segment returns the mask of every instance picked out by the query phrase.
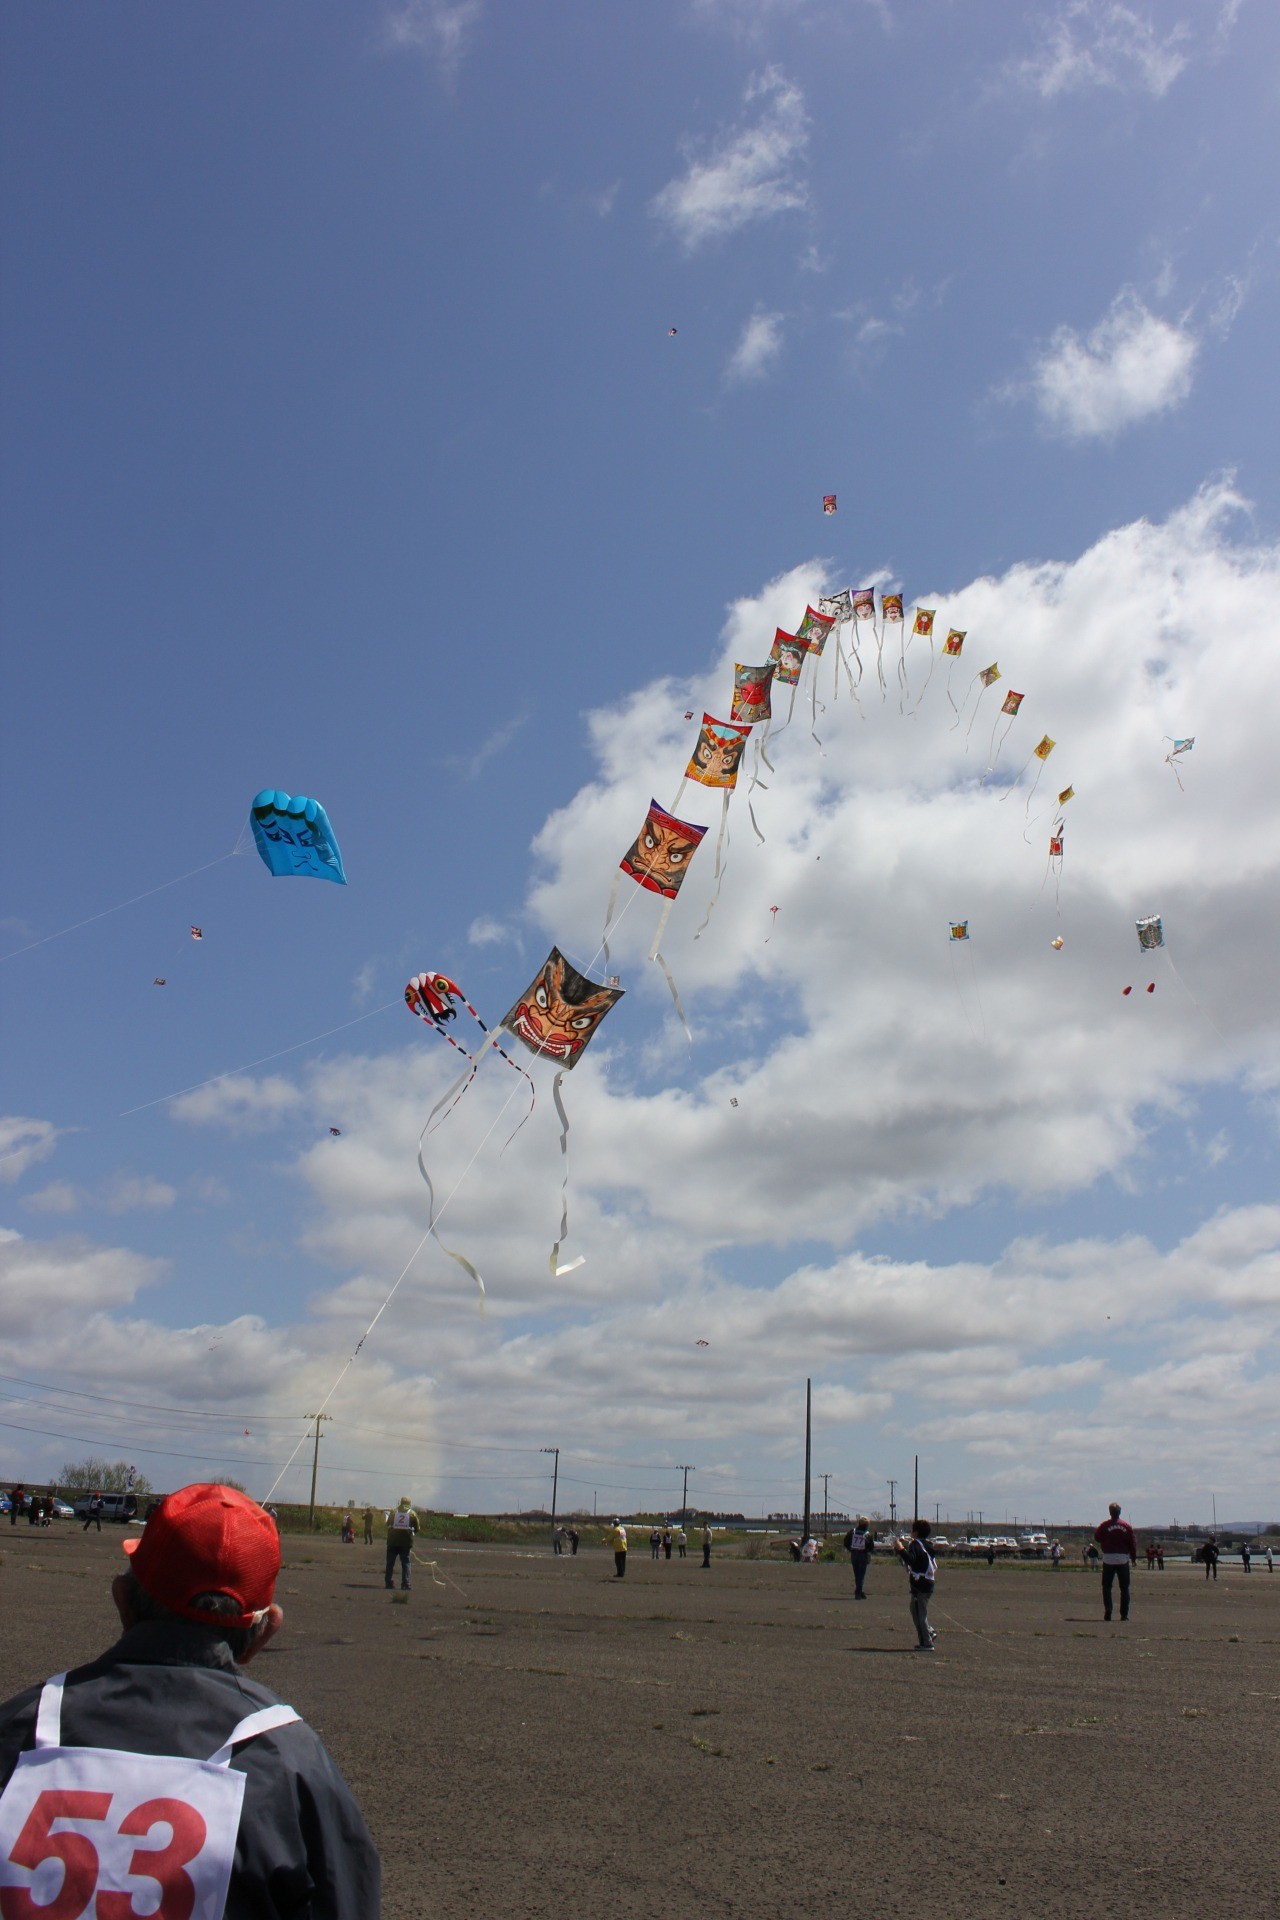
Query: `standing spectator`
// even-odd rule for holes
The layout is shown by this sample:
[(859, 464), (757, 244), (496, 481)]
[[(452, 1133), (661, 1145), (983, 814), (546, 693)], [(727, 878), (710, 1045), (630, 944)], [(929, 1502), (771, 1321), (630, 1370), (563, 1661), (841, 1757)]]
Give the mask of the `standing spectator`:
[(554, 1555), (562, 1556), (567, 1536), (566, 1529), (562, 1526), (557, 1526), (553, 1531), (552, 1541)]
[(566, 1530), (570, 1545), (571, 1557), (576, 1555), (578, 1551), (580, 1536), (578, 1532), (575, 1528), (570, 1527)]
[(1270, 1575), (1273, 1571), (1273, 1550), (1269, 1544), (1265, 1554), (1266, 1559), (1267, 1569)]
[(615, 1577), (620, 1579), (625, 1577), (627, 1556), (627, 1537), (626, 1530), (619, 1519), (615, 1518), (607, 1534), (608, 1541), (613, 1550), (615, 1562)]
[(29, 1526), (34, 1527), (39, 1525), (42, 1511), (42, 1497), (33, 1492), (27, 1498), (27, 1518)]
[(341, 1539), (344, 1544), (354, 1544), (355, 1535), (353, 1515), (349, 1509), (343, 1513), (341, 1525)]
[(1055, 1539), (1051, 1545), (1049, 1555), (1052, 1569), (1055, 1573), (1059, 1570), (1063, 1555), (1063, 1550), (1060, 1542)]
[(994, 1543), (989, 1539), (986, 1550), (986, 1559), (988, 1567), (994, 1566), (995, 1554)]
[(410, 1591), (410, 1565), (414, 1539), (419, 1529), (418, 1518), (407, 1495), (403, 1496), (395, 1510), (390, 1514), (387, 1526), (387, 1541), (384, 1585), (388, 1590), (392, 1589), (395, 1566), (399, 1560), (401, 1591)]
[(651, 1532), (650, 1539), (651, 1559), (657, 1561), (660, 1556), (662, 1541), (661, 1531), (655, 1526)]
[(937, 1635), (928, 1622), (928, 1603), (933, 1594), (936, 1577), (936, 1561), (929, 1548), (930, 1524), (926, 1519), (917, 1518), (913, 1523), (910, 1541), (899, 1538), (895, 1543), (895, 1550), (909, 1573), (910, 1611), (918, 1635), (917, 1650), (932, 1651)]
[(1164, 1571), (1164, 1547), (1162, 1542), (1158, 1542), (1156, 1548), (1157, 1567), (1159, 1571)]
[(1109, 1506), (1109, 1518), (1097, 1527), (1094, 1538), (1101, 1550), (1102, 1564), (1102, 1592), (1105, 1621), (1112, 1620), (1113, 1585), (1118, 1581), (1120, 1591), (1121, 1621), (1128, 1621), (1130, 1600), (1130, 1570), (1137, 1560), (1136, 1538), (1131, 1526), (1120, 1518), (1120, 1503), (1112, 1501)]
[[(703, 1557), (701, 1566), (705, 1569), (709, 1568), (711, 1563), (712, 1533), (709, 1518), (704, 1524), (701, 1535), (701, 1541)], [(1267, 1558), (1270, 1564), (1270, 1551)]]
[(1215, 1538), (1210, 1536), (1200, 1551), (1205, 1565), (1205, 1577), (1207, 1583), (1212, 1573), (1212, 1578), (1216, 1583), (1219, 1553)]
[(682, 1525), (676, 1531), (674, 1537), (679, 1559), (686, 1559), (687, 1547), (687, 1536)]
[[(261, 1507), (224, 1486), (195, 1485), (160, 1501), (144, 1533), (122, 1541), (130, 1557), (110, 1588), (123, 1636), (99, 1658), (0, 1705), (0, 1816), (8, 1833), (39, 1826), (39, 1794), (67, 1783), (106, 1809), (117, 1793), (113, 1831), (124, 1812), (123, 1836), (140, 1831), (130, 1791), (142, 1798), (141, 1831), (153, 1830), (132, 1857), (146, 1883), (158, 1887), (161, 1913), (322, 1920), (375, 1920), (381, 1909), (379, 1860), (359, 1810), (317, 1734), (243, 1670), (279, 1630), (284, 1616), (272, 1598), (280, 1564), (279, 1536)], [(30, 1891), (48, 1870), (10, 1867), (5, 1875), (4, 1910), (37, 1914), (138, 1911), (117, 1868), (94, 1899), (99, 1863), (91, 1837), (97, 1827), (34, 1844), (37, 1860), (60, 1859), (61, 1886), (51, 1902)], [(168, 1823), (165, 1847), (154, 1847), (155, 1821)], [(133, 1843), (126, 1839), (115, 1859), (127, 1865)], [(147, 1880), (147, 1866), (165, 1880)]]
[(101, 1532), (101, 1518), (103, 1507), (103, 1501), (100, 1489), (95, 1489), (90, 1498), (84, 1522), (83, 1531), (87, 1533), (91, 1524), (96, 1524), (97, 1532)]
[(367, 1506), (363, 1511), (363, 1532), (364, 1544), (371, 1545), (374, 1541), (374, 1516), (372, 1507)]
[(669, 1524), (664, 1527), (662, 1537), (662, 1546), (664, 1558), (669, 1561), (671, 1557), (672, 1547), (672, 1531)]
[(23, 1510), (25, 1499), (23, 1484), (17, 1484), (11, 1489), (9, 1518), (11, 1527), (16, 1525), (18, 1516)]
[(1146, 1558), (1148, 1571), (1153, 1570), (1156, 1553), (1156, 1548), (1154, 1542), (1149, 1541), (1146, 1548)]
[(875, 1543), (869, 1519), (860, 1514), (844, 1538), (845, 1549), (850, 1553), (851, 1565), (855, 1582), (855, 1600), (865, 1599), (865, 1580), (870, 1558), (874, 1551)]
[(1251, 1549), (1249, 1543), (1246, 1541), (1242, 1543), (1240, 1554), (1245, 1574), (1251, 1573)]

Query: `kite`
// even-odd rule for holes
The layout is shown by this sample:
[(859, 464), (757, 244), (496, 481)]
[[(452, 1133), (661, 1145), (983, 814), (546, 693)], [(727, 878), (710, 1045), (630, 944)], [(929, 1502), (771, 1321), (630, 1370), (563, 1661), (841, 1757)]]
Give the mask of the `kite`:
[(676, 327), (673, 326), (668, 328), (668, 337), (676, 337), (678, 331)]
[(987, 1037), (986, 1026), (969, 928), (969, 920), (949, 921), (949, 950), (952, 955), (951, 967), (953, 984), (972, 1037), (977, 1039), (980, 1033), (973, 1020), (961, 981), (959, 955), (962, 949), (967, 957), (969, 982), (972, 987), (981, 1026), (981, 1038), (985, 1041)]
[(776, 926), (776, 918), (779, 908), (777, 905), (772, 905), (769, 910), (771, 917), (771, 922), (770, 931), (765, 940), (765, 944), (768, 944), (775, 926)]
[(881, 609), (882, 621), (893, 623), (901, 623), (904, 619), (904, 599), (901, 593), (882, 594)]
[(316, 800), (266, 788), (252, 802), (250, 820), (257, 850), (274, 877), (312, 877), (347, 884), (340, 853), (325, 810)]
[(570, 1121), (560, 1093), (564, 1073), (574, 1068), (607, 1014), (623, 995), (621, 989), (597, 984), (573, 967), (554, 945), (540, 970), (500, 1023), (533, 1053), (557, 1061), (558, 1068), (553, 1081), (553, 1099), (561, 1125), (560, 1146), (563, 1167), (560, 1232), (551, 1250), (549, 1266), (556, 1278), (584, 1263), (584, 1255), (562, 1266), (559, 1261), (560, 1249), (568, 1234), (568, 1140)]
[(1044, 765), (1056, 745), (1056, 741), (1046, 733), (1034, 748), (1001, 798), (1006, 799), (1008, 795), (1019, 784), (1033, 758), (1039, 760), (1040, 765), (1027, 797), (1024, 817), (1030, 815), (1030, 807), (1044, 770)]
[(914, 635), (925, 637), (931, 637), (933, 632), (933, 626), (936, 610), (917, 606), (912, 630)]
[(1048, 851), (1045, 875), (1042, 885), (1042, 892), (1051, 870), (1055, 880), (1055, 907), (1059, 906), (1061, 875), (1064, 852), (1064, 836), (1063, 823), (1060, 818), (1052, 828), (1048, 843)]
[(883, 633), (875, 627), (875, 593), (873, 588), (865, 588), (851, 591), (851, 600), (855, 626), (860, 622), (870, 622), (877, 641), (877, 671), (883, 697), (885, 689), (882, 661)]
[(700, 1348), (707, 1348), (710, 1343), (704, 1339), (698, 1339), (695, 1343), (696, 1346)]
[(1065, 806), (1075, 795), (1075, 790), (1073, 786), (1069, 785), (1059, 792), (1057, 798), (1057, 804), (1059, 808)]
[[(961, 655), (967, 631), (950, 628), (943, 643), (943, 654), (949, 661), (945, 690), (948, 701), (957, 717), (956, 724), (958, 724), (959, 714), (951, 690), (952, 677), (954, 673), (955, 661)], [(931, 634), (932, 628), (932, 613), (930, 613), (929, 630)], [(932, 657), (931, 658), (930, 676), (932, 672)], [(930, 642), (932, 655), (932, 638)]]
[(730, 1096), (729, 1104), (734, 1108), (736, 1108), (740, 1105), (737, 1096)]
[(789, 633), (779, 627), (776, 631), (769, 658), (774, 668), (774, 678), (777, 683), (794, 688), (799, 680), (807, 646), (798, 636)]
[(162, 977), (155, 977), (153, 980), (153, 986), (164, 987), (167, 983), (166, 978)]
[(1164, 936), (1161, 916), (1155, 915), (1135, 922), (1141, 950), (1152, 950), (1164, 947)]
[(190, 927), (190, 938), (194, 941), (203, 941), (203, 929), (194, 925)]
[(1054, 937), (1050, 943), (1052, 948), (1056, 951), (1061, 951), (1065, 943), (1063, 937), (1059, 935)]
[(341, 1129), (330, 1125), (328, 1132), (331, 1137), (341, 1137)]
[(823, 496), (822, 504), (824, 514), (829, 515), (834, 515), (837, 511), (837, 497), (834, 493)]
[[(429, 1193), (429, 1232), (443, 1252), (475, 1280), (483, 1303), (486, 1288), (478, 1271), (466, 1256), (444, 1245), (437, 1232), (434, 1186), (424, 1158), (425, 1142), (443, 1108), (446, 1117), (469, 1087), (486, 1052), (492, 1047), (527, 1083), (531, 1094), (529, 1110), (519, 1124), (528, 1119), (536, 1102), (536, 1090), (529, 1074), (501, 1047), (455, 981), (439, 972), (423, 972), (411, 978), (404, 989), (407, 1008), (442, 1036), (467, 1062), (466, 1067), (435, 1103), (419, 1134), (418, 1167)], [(485, 1036), (486, 1045), (472, 1054), (445, 1029), (456, 1017), (455, 1000), (465, 1008)]]
[(770, 691), (774, 670), (772, 661), (758, 667), (734, 664), (734, 689), (731, 713), (733, 722), (751, 724), (771, 719), (771, 696)]
[[(692, 1037), (673, 976), (659, 948), (671, 912), (692, 860), (708, 828), (678, 819), (652, 800), (641, 829), (619, 864), (619, 875), (626, 875), (645, 890), (661, 895), (666, 903), (660, 915), (647, 958), (660, 967), (687, 1038), (692, 1045)], [(606, 964), (610, 958), (608, 942), (620, 880), (616, 875), (607, 905), (602, 947)]]
[[(986, 781), (994, 771), (1004, 744), (1008, 736), (1025, 696), (1020, 692), (1009, 691), (994, 721), (988, 752), (988, 764), (981, 784), (985, 785)], [(997, 745), (996, 732), (1000, 717), (1007, 717), (1008, 723)]]
[[(1155, 981), (1149, 983), (1145, 989), (1148, 994), (1154, 993), (1155, 987)], [(1132, 990), (1132, 985), (1127, 985), (1122, 989), (1123, 995), (1127, 996), (1131, 994)]]
[(692, 720), (694, 716), (694, 710), (685, 710), (683, 717), (686, 722)]
[(1171, 746), (1171, 753), (1165, 757), (1165, 763), (1171, 767), (1181, 791), (1185, 791), (1180, 775), (1177, 762), (1194, 748), (1195, 736), (1176, 739), (1169, 736), (1164, 736)]
[(827, 638), (836, 623), (836, 615), (823, 610), (822, 605), (817, 609), (807, 605), (804, 617), (797, 627), (795, 638), (808, 652), (820, 657), (824, 649)]
[[(722, 791), (721, 817), (716, 846), (713, 897), (699, 931), (703, 930), (718, 898), (724, 870), (723, 856), (727, 841), (729, 797), (735, 786), (751, 727), (747, 724), (721, 722), (704, 712), (697, 742), (672, 804), (672, 814), (679, 804), (686, 782), (691, 779)], [(753, 812), (749, 807), (754, 829), (762, 840)], [(605, 959), (609, 958), (606, 944)]]
[(952, 629), (948, 632), (944, 645), (944, 653), (949, 656), (954, 657), (960, 656), (966, 635), (965, 631)]
[(968, 920), (964, 921), (949, 923), (949, 937), (952, 942), (960, 942), (969, 940)]

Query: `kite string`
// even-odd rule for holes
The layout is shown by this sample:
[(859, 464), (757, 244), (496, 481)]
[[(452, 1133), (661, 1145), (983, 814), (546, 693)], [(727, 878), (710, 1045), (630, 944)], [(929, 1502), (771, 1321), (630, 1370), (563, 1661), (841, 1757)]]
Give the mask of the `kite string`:
[(397, 1000), (386, 1003), (348, 1021), (272, 1054), (215, 1075), (204, 1081), (123, 1111), (119, 1117), (126, 1117), (179, 1098), (283, 1057), (291, 1053), (312, 1045), (374, 1017), (401, 1003)]
[(88, 917), (0, 956), (0, 963), (19, 956), (140, 902), (237, 856), (242, 850), (238, 843), (233, 849), (209, 862)]
[[(482, 1137), (470, 1159), (438, 1210), (433, 1210), (432, 1219), (321, 1403), (317, 1414), (308, 1416), (308, 1420), (314, 1420), (324, 1413), (345, 1377), (432, 1233), (445, 1213), (498, 1124), (517, 1091), (513, 1087)], [(272, 1497), (310, 1434), (305, 1430), (264, 1498), (263, 1504)]]

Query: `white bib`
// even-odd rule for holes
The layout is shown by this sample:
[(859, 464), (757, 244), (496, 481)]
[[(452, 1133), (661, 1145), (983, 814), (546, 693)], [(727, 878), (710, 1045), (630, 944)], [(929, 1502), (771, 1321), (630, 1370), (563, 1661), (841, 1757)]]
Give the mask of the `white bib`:
[(293, 1708), (280, 1704), (262, 1708), (242, 1719), (209, 1761), (59, 1744), (64, 1673), (46, 1682), (38, 1708), (34, 1750), (23, 1752), (0, 1799), (0, 1907), (6, 1920), (186, 1920), (222, 1920), (240, 1820), (246, 1777), (228, 1766), (233, 1748), (257, 1735), (300, 1719)]

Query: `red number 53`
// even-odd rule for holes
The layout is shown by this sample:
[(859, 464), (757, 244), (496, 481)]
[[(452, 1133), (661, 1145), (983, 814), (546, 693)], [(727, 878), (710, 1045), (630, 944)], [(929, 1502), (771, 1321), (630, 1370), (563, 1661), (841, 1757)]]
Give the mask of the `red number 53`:
[[(107, 1819), (112, 1797), (109, 1793), (49, 1789), (40, 1793), (9, 1856), (14, 1865), (33, 1870), (50, 1858), (62, 1861), (62, 1883), (52, 1901), (36, 1904), (28, 1888), (0, 1887), (0, 1920), (79, 1920), (91, 1910), (96, 1920), (138, 1920), (130, 1893), (96, 1889), (101, 1861), (91, 1837), (77, 1831), (51, 1831), (58, 1819), (99, 1822)], [(156, 1881), (162, 1893), (155, 1920), (189, 1920), (195, 1904), (195, 1886), (184, 1868), (200, 1853), (206, 1838), (206, 1823), (198, 1811), (182, 1800), (161, 1797), (144, 1802), (127, 1813), (118, 1825), (120, 1834), (143, 1837), (161, 1822), (170, 1826), (170, 1840), (161, 1848), (135, 1848), (128, 1872)]]

